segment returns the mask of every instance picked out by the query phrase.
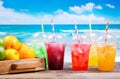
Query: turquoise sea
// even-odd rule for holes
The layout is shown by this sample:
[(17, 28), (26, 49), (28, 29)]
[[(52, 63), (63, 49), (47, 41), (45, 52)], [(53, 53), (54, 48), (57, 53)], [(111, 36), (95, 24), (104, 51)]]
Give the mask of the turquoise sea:
[[(7, 35), (15, 35), (20, 41), (28, 43), (30, 45), (31, 42), (29, 41), (34, 40), (33, 35), (34, 35), (41, 32), (41, 25), (0, 25), (0, 37), (3, 37)], [(75, 26), (71, 24), (67, 25), (68, 24), (62, 25), (57, 24), (53, 27), (55, 28), (55, 32), (58, 33), (66, 33), (68, 35), (67, 38), (68, 36), (67, 41), (68, 39), (65, 55), (65, 62), (71, 62), (71, 56), (69, 47), (69, 43), (68, 45), (71, 35), (71, 34), (75, 32), (74, 27)], [(115, 37), (116, 35), (116, 37), (118, 41), (117, 54), (116, 61), (120, 61), (120, 24), (110, 24), (109, 27), (109, 33), (113, 34)], [(93, 24), (92, 27), (92, 32), (94, 32), (99, 35), (100, 34), (104, 34), (105, 32), (105, 25), (99, 24)], [(80, 33), (89, 33), (89, 27), (86, 23), (86, 25), (84, 24), (80, 24), (82, 25), (77, 25), (78, 29)], [(52, 28), (51, 30), (52, 26), (50, 25), (44, 25), (45, 32), (47, 33), (51, 33), (52, 32)]]

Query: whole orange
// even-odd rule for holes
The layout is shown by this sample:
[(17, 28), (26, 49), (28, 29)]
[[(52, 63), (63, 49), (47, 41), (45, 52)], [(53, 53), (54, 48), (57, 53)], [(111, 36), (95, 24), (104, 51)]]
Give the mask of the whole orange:
[(5, 49), (10, 49), (11, 48), (16, 50), (20, 50), (18, 49), (22, 46), (21, 45), (19, 41), (16, 37), (11, 35), (12, 36), (6, 36), (4, 37), (5, 45)]
[(19, 50), (20, 59), (24, 59), (33, 58), (35, 57), (35, 53), (33, 49), (27, 45), (23, 43), (20, 49)]

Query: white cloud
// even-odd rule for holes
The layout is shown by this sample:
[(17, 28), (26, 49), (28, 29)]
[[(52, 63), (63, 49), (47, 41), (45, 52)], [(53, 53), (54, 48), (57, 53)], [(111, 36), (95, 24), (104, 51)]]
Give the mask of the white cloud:
[(103, 7), (99, 5), (94, 8), (101, 10), (102, 8)]
[(43, 17), (41, 18), (43, 18), (45, 22), (43, 23), (50, 24), (51, 23), (50, 20), (53, 19), (55, 24), (73, 24), (75, 20), (78, 24), (88, 24), (88, 19), (91, 18), (93, 24), (94, 23), (105, 23), (105, 18), (103, 17), (97, 17), (93, 14), (87, 15), (88, 16), (84, 15), (81, 15), (71, 14), (59, 9), (60, 10), (55, 11), (56, 15), (47, 14), (43, 15)]
[(60, 9), (57, 10), (53, 13), (58, 14), (66, 14), (68, 13)]
[(80, 6), (69, 7), (70, 10), (78, 14), (79, 14), (83, 13), (87, 11), (92, 12), (93, 8), (95, 4), (91, 3), (86, 3), (88, 4), (83, 5), (79, 7)]
[[(40, 20), (43, 19), (45, 24), (51, 24), (51, 21), (49, 20), (53, 19), (56, 24), (74, 24), (72, 23), (76, 20), (77, 23), (80, 24), (88, 24), (88, 18), (91, 18), (93, 24), (94, 23), (105, 23), (105, 18), (103, 17), (98, 17), (93, 14), (86, 15), (82, 14), (81, 15), (71, 14), (60, 9), (59, 9), (54, 12), (56, 14), (46, 14), (42, 15), (44, 14), (34, 15), (29, 15), (25, 13), (20, 12), (22, 13), (17, 12), (13, 9), (9, 8), (5, 8), (3, 5), (3, 1), (0, 0), (0, 24), (40, 24)], [(85, 7), (87, 11), (93, 11), (91, 10), (92, 6), (91, 7), (91, 8), (88, 9)], [(87, 4), (87, 8), (88, 6), (92, 5), (93, 5), (95, 4), (90, 4), (88, 5)]]
[(115, 6), (110, 4), (106, 4), (107, 7), (111, 8), (115, 8)]
[(93, 3), (87, 3), (87, 4), (79, 6), (77, 6), (69, 7), (70, 11), (74, 12), (78, 14), (80, 14), (86, 12), (92, 12), (94, 8), (101, 10), (102, 8), (103, 7), (99, 5), (97, 6)]
[(12, 24), (16, 23), (14, 24), (21, 23), (37, 23), (38, 22), (36, 18), (33, 16), (23, 13), (19, 13), (17, 12), (13, 9), (9, 8), (5, 8), (3, 5), (3, 1), (0, 0), (0, 24), (4, 24), (9, 23), (7, 24), (12, 23), (10, 24), (14, 23)]

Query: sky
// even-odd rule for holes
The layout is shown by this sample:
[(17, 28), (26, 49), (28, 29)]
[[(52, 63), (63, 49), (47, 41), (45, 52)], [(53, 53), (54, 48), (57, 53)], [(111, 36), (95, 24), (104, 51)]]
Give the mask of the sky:
[(44, 24), (51, 24), (51, 19), (53, 20), (55, 24), (73, 24), (75, 20), (77, 24), (88, 24), (89, 18), (93, 24), (105, 24), (106, 21), (109, 21), (109, 23), (114, 24), (120, 24), (120, 0), (0, 0), (0, 24), (40, 24), (42, 19), (44, 22)]

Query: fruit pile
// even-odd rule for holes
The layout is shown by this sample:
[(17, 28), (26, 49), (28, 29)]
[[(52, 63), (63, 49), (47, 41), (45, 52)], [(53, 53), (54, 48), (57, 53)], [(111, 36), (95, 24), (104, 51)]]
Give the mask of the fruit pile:
[(5, 36), (4, 38), (0, 38), (0, 60), (16, 60), (23, 59), (34, 58), (35, 57), (35, 53), (33, 49), (26, 44), (21, 42), (14, 36)]

